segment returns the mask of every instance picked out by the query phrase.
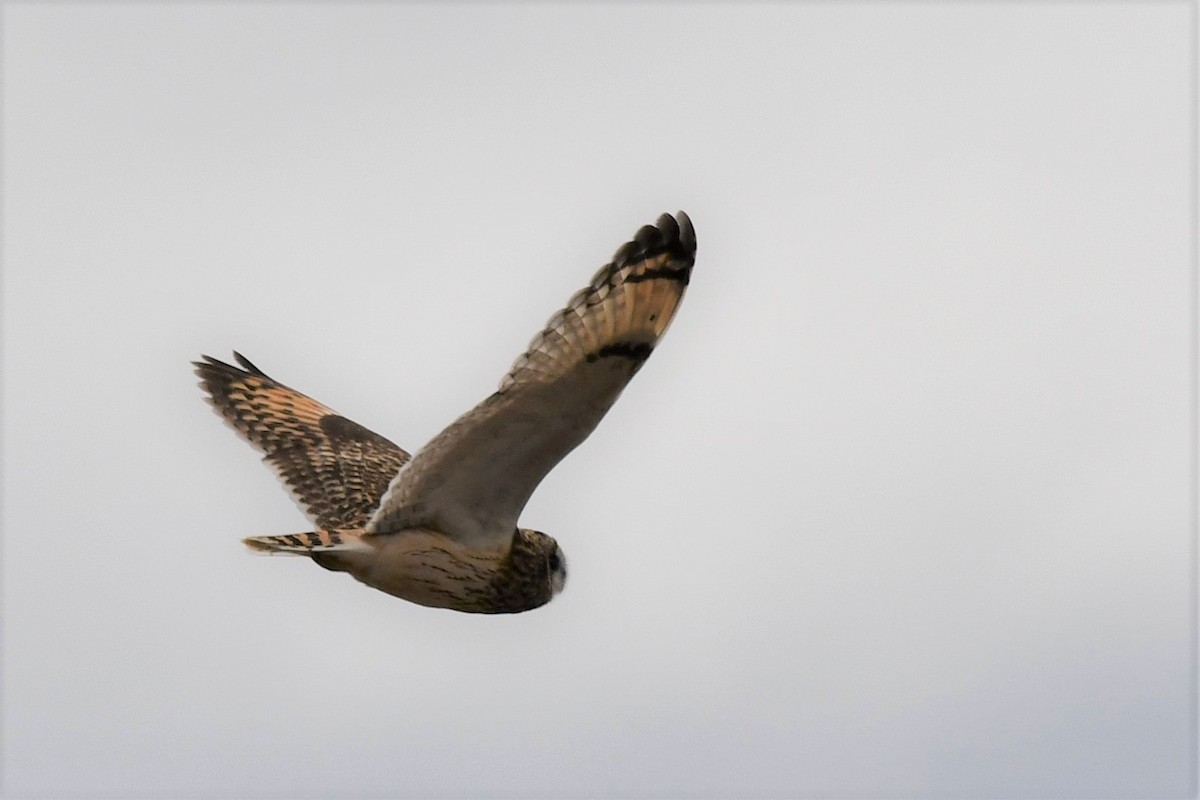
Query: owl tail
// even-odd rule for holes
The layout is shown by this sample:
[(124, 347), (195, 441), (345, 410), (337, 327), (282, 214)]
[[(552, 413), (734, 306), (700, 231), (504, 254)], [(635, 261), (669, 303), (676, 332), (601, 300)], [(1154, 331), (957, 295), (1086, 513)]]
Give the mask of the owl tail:
[(297, 555), (309, 555), (328, 552), (369, 551), (373, 549), (362, 540), (364, 532), (360, 529), (344, 529), (340, 530), (325, 530), (272, 536), (250, 537), (242, 541), (253, 550), (270, 554)]

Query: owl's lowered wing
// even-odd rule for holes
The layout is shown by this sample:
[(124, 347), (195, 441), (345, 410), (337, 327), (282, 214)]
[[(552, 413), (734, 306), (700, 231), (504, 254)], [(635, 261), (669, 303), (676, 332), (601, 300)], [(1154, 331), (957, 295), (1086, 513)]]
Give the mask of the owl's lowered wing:
[(449, 426), (416, 454), (396, 477), (366, 530), (378, 535), (428, 525), (470, 546), (500, 548), (508, 545), (522, 509), (544, 476), (591, 432), (647, 358), (673, 318), (688, 284), (696, 250), (695, 234), (689, 218), (681, 211), (676, 217), (661, 215), (656, 226), (644, 226), (547, 324), (501, 382), (499, 390)]
[(397, 472), (411, 457), (395, 444), (302, 394), (275, 381), (238, 353), (233, 353), (241, 369), (208, 356), (193, 364), (212, 405), (242, 436), (264, 454), (264, 461), (271, 465), (310, 519), (323, 529), (364, 527)]

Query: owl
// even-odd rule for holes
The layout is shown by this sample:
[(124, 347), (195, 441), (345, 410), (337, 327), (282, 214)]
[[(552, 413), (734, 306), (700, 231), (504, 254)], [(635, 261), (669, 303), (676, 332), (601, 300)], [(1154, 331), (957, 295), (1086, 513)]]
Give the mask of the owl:
[(673, 319), (689, 283), (696, 251), (696, 236), (689, 217), (681, 212), (642, 227), (540, 331), (490, 396), (453, 422), (413, 456), (387, 439), (274, 379), (235, 351), (236, 366), (208, 356), (192, 363), (213, 408), (262, 454), (316, 527), (314, 531), (247, 538), (243, 542), (256, 551), (307, 557), (325, 569), (348, 574), (368, 586), (421, 605), (475, 613), (517, 613), (543, 606), (564, 588), (568, 563), (554, 537), (517, 525), (521, 511), (545, 475), (591, 433), (653, 351)]

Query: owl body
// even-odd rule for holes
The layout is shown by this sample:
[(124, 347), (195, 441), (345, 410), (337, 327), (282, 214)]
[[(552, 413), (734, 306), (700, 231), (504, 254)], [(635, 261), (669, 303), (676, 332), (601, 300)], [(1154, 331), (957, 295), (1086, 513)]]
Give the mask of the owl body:
[[(345, 572), (370, 587), (419, 605), (478, 613), (517, 613), (542, 606), (566, 586), (566, 561), (555, 539), (542, 533), (525, 529), (515, 531), (507, 548), (497, 550), (473, 549), (436, 530), (417, 528), (379, 536), (366, 536), (364, 531), (338, 531), (343, 544), (356, 540), (363, 546), (327, 550), (309, 549), (307, 554), (321, 566), (332, 571)], [(270, 552), (286, 552), (280, 537), (259, 537), (246, 540), (252, 547)]]
[(660, 216), (656, 226), (643, 226), (547, 324), (504, 377), (497, 391), (450, 425), (413, 456), (381, 436), (275, 380), (236, 352), (237, 367), (206, 356), (193, 365), (216, 411), (261, 453), (319, 529), (305, 533), (252, 537), (244, 540), (252, 549), (269, 553), (306, 556), (328, 570), (347, 573), (366, 585), (420, 605), (474, 613), (515, 613), (543, 606), (566, 585), (566, 561), (556, 541), (546, 534), (517, 526), (517, 519), (541, 479), (593, 430), (655, 348), (673, 318), (689, 282), (696, 249), (695, 232), (684, 213)]

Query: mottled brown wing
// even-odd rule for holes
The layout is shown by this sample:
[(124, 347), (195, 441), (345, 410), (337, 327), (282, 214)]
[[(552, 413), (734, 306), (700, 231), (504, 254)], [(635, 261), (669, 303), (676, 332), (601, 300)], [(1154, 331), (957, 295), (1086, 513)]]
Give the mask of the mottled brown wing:
[(502, 381), (499, 390), (449, 426), (421, 450), (397, 476), (368, 526), (368, 533), (387, 533), (427, 524), (472, 547), (507, 547), (524, 505), (548, 471), (589, 435), (651, 353), (672, 319), (688, 285), (697, 245), (691, 221), (681, 211), (676, 217), (661, 215), (656, 226), (644, 226), (548, 323)]
[(234, 356), (242, 369), (207, 356), (193, 364), (212, 405), (242, 436), (264, 454), (264, 459), (276, 472), (310, 519), (322, 529), (362, 527), (368, 521), (395, 475), (411, 456), (395, 444), (302, 394), (272, 379), (235, 351)]

